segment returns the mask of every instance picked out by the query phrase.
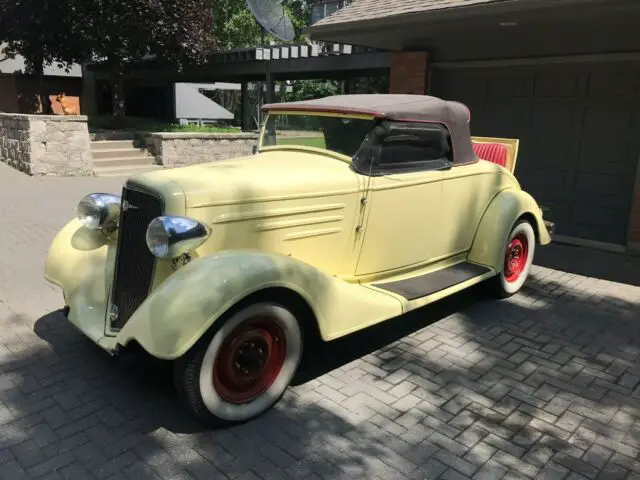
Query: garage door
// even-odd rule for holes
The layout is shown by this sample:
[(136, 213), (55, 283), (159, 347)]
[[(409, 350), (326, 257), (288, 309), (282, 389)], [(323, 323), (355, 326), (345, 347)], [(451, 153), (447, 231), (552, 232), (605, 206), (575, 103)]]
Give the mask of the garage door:
[(472, 111), (471, 129), (473, 135), (514, 137), (522, 140), (516, 174), (522, 185), (543, 205), (551, 209), (545, 216), (557, 223), (558, 234), (623, 245), (626, 241), (635, 176), (640, 152), (640, 64), (620, 64), (603, 63), (591, 65), (573, 65), (501, 66), (497, 65), (433, 67), (431, 89), (433, 95), (466, 103)]

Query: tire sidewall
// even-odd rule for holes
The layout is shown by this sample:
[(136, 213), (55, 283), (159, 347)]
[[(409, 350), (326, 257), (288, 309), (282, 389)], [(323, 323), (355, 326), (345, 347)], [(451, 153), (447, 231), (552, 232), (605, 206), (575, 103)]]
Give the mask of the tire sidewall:
[[(518, 292), (522, 287), (528, 278), (534, 258), (536, 244), (535, 233), (530, 223), (526, 221), (521, 221), (514, 226), (506, 240), (503, 250), (502, 263), (502, 268), (499, 277), (500, 286), (503, 292), (507, 295), (512, 295)], [(509, 245), (514, 237), (521, 234), (525, 235), (528, 245), (528, 257), (524, 268), (517, 280), (513, 282), (508, 282), (505, 276), (504, 261)]]
[[(299, 365), (302, 355), (302, 332), (298, 321), (290, 311), (279, 305), (265, 302), (251, 305), (237, 312), (227, 319), (214, 334), (205, 349), (202, 358), (197, 378), (198, 389), (203, 404), (210, 414), (219, 419), (228, 422), (243, 422), (259, 415), (267, 410), (277, 402), (286, 390), (294, 376)], [(218, 394), (213, 385), (213, 372), (215, 360), (219, 350), (224, 341), (235, 328), (244, 322), (258, 315), (268, 315), (276, 319), (282, 328), (286, 337), (286, 356), (280, 372), (272, 384), (266, 391), (253, 401), (242, 404), (233, 404), (226, 401)]]

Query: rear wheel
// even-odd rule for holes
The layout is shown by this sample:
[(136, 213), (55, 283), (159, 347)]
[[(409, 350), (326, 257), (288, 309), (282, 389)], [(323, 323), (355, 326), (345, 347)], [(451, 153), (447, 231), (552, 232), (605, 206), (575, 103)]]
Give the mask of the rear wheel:
[(506, 298), (512, 296), (521, 289), (529, 275), (534, 256), (536, 243), (535, 234), (533, 227), (529, 222), (523, 220), (517, 223), (508, 236), (505, 246), (502, 269), (499, 275), (492, 280), (492, 286), (496, 295), (501, 298)]
[(175, 364), (175, 377), (178, 394), (191, 412), (202, 421), (212, 425), (244, 422), (261, 414), (270, 408), (281, 398), (297, 370), (302, 354), (302, 333), (296, 317), (284, 306), (268, 302), (261, 302), (243, 308), (225, 319), (220, 319), (220, 325), (204, 338), (188, 353)]

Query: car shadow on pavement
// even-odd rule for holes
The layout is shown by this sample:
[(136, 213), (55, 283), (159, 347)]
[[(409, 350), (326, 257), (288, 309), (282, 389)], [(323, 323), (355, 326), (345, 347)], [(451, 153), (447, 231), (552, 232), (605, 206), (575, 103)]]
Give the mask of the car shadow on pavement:
[(536, 251), (536, 265), (561, 271), (604, 280), (636, 286), (640, 286), (640, 256), (628, 255), (608, 252), (589, 248), (563, 244), (554, 243)]
[(17, 323), (15, 337), (1, 340), (10, 352), (0, 359), (0, 397), (5, 409), (0, 411), (0, 442), (14, 459), (4, 464), (0, 446), (0, 476), (7, 477), (10, 465), (36, 476), (45, 468), (71, 469), (103, 478), (112, 474), (142, 479), (188, 475), (198, 478), (234, 477), (252, 473), (267, 478), (404, 478), (437, 478), (442, 474), (487, 475), (490, 479), (511, 476), (568, 475), (571, 470), (592, 479), (605, 472), (608, 478), (621, 478), (640, 473), (637, 457), (640, 453), (640, 321), (640, 294), (633, 288), (603, 290), (593, 280), (537, 268), (522, 293), (506, 301), (489, 301), (477, 287), (439, 303), (318, 348), (316, 358), (305, 361), (297, 383), (270, 412), (246, 424), (223, 430), (209, 430), (194, 422), (179, 405), (164, 364), (143, 363), (124, 368), (77, 332), (56, 311), (38, 320), (34, 329), (40, 343), (19, 349), (19, 339), (30, 334)]
[(490, 300), (487, 296), (483, 285), (478, 285), (431, 305), (370, 327), (366, 329), (336, 340), (318, 345), (313, 345), (311, 353), (305, 356), (295, 380), (295, 384), (304, 383), (361, 358), (433, 324), (469, 306)]
[[(60, 310), (49, 313), (37, 321), (34, 326), (34, 332), (52, 348), (57, 358), (69, 367), (69, 381), (73, 382), (73, 377), (78, 377), (101, 392), (124, 416), (136, 414), (138, 409), (151, 408), (165, 409), (176, 412), (181, 408), (175, 395), (172, 380), (172, 363), (155, 359), (137, 349), (122, 357), (112, 357), (86, 338), (70, 324)], [(186, 415), (173, 415), (163, 418), (163, 426), (173, 431), (184, 433), (191, 433), (203, 429)]]
[[(314, 474), (324, 478), (396, 478), (398, 470), (413, 471), (418, 467), (380, 444), (357, 433), (357, 418), (343, 418), (323, 406), (321, 401), (312, 403), (289, 390), (275, 409), (253, 421), (233, 428), (213, 430), (198, 424), (181, 408), (172, 387), (165, 363), (144, 359), (137, 365), (128, 363), (123, 366), (98, 348), (67, 323), (59, 310), (41, 317), (34, 326), (34, 332), (45, 344), (38, 347), (16, 350), (13, 355), (0, 361), (0, 408), (0, 437), (0, 478), (38, 477), (54, 469), (63, 478), (135, 478), (141, 480), (164, 478), (234, 478), (244, 475), (258, 474), (265, 478), (306, 478)], [(9, 320), (14, 326), (26, 325), (24, 321), (15, 317)], [(11, 384), (2, 383), (3, 375), (11, 377)]]

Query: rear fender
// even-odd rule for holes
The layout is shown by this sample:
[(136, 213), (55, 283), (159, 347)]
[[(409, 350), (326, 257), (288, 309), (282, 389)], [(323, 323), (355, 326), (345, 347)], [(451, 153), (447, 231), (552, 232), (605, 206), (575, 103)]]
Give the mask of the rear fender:
[(125, 345), (134, 340), (153, 356), (164, 359), (175, 359), (187, 352), (229, 309), (248, 296), (261, 290), (276, 287), (286, 288), (296, 293), (306, 301), (313, 312), (322, 339), (330, 340), (375, 323), (402, 314), (402, 304), (394, 297), (357, 284), (348, 283), (322, 272), (311, 266), (290, 257), (260, 252), (239, 251), (219, 253), (208, 257), (198, 258), (181, 268), (162, 283), (142, 304), (115, 338), (118, 344)]
[(540, 208), (534, 199), (528, 193), (518, 189), (508, 189), (502, 191), (494, 198), (485, 212), (476, 233), (473, 244), (468, 256), (469, 261), (494, 268), (497, 272), (501, 272), (503, 268), (505, 247), (507, 238), (515, 224), (523, 215), (533, 219), (533, 226), (537, 234), (538, 242), (543, 245), (547, 245), (552, 241), (544, 222)]

